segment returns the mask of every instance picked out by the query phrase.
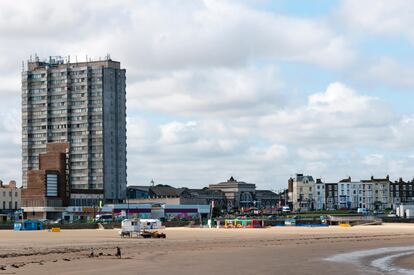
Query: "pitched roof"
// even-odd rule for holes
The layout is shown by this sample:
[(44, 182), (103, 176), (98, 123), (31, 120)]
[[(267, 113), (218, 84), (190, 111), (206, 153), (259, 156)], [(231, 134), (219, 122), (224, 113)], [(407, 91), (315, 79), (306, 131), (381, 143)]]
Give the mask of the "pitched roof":
[(198, 191), (199, 196), (200, 195), (223, 195), (224, 197), (224, 192), (223, 192), (220, 190), (216, 190), (208, 188), (204, 188)]
[(265, 194), (272, 195), (276, 195), (278, 194), (270, 190), (256, 190), (256, 194)]
[(151, 194), (156, 196), (159, 197), (178, 197), (179, 195), (179, 193), (177, 189), (173, 187), (166, 185), (157, 185), (155, 186), (151, 186), (150, 189), (149, 188)]
[(303, 174), (296, 174), (296, 179), (297, 183), (299, 181), (303, 181), (306, 177), (308, 180), (309, 181), (314, 181), (313, 177), (308, 175), (307, 176), (303, 176)]
[(212, 189), (206, 187), (202, 189), (190, 189), (188, 188), (179, 195), (184, 196), (190, 196), (194, 197), (207, 196), (225, 196), (224, 193), (225, 192), (220, 191), (222, 190)]
[(143, 186), (131, 185), (126, 187), (129, 189), (139, 190), (141, 191), (148, 192), (150, 187), (151, 186)]
[(231, 176), (232, 177), (228, 180), (224, 182), (222, 182), (215, 184), (210, 184), (210, 186), (220, 185), (231, 184), (243, 184), (256, 185), (252, 183), (248, 183), (243, 181), (238, 181)]
[(278, 194), (270, 190), (256, 190), (256, 197), (259, 198), (272, 198), (276, 199), (280, 196)]
[(361, 180), (361, 182), (379, 182), (390, 181), (389, 178), (388, 174), (386, 177), (387, 178), (375, 178), (372, 176), (371, 175), (371, 179), (367, 180)]

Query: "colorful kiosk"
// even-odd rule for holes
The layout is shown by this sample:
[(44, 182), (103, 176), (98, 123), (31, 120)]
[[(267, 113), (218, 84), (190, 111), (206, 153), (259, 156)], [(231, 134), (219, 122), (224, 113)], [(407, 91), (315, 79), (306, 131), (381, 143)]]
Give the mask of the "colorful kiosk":
[(224, 227), (227, 228), (262, 228), (263, 226), (263, 222), (262, 220), (254, 219), (247, 219), (249, 218), (243, 219), (239, 219), (235, 218), (237, 219), (225, 219), (224, 222)]

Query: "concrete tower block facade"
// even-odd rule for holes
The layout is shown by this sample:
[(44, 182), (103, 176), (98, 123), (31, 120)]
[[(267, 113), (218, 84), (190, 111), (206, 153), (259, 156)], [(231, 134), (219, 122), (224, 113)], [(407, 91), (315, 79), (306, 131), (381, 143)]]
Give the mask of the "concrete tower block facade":
[(109, 202), (116, 202), (124, 199), (126, 195), (127, 176), (126, 171), (126, 86), (125, 69), (121, 69), (120, 63), (109, 59), (101, 61), (94, 61), (73, 63), (58, 57), (51, 58), (47, 61), (29, 60), (26, 72), (22, 72), (22, 179), (23, 187), (27, 187), (27, 171), (39, 169), (39, 153), (46, 153), (46, 144), (65, 142), (69, 143), (68, 178), (70, 189), (70, 204), (79, 206), (96, 205), (102, 200)]

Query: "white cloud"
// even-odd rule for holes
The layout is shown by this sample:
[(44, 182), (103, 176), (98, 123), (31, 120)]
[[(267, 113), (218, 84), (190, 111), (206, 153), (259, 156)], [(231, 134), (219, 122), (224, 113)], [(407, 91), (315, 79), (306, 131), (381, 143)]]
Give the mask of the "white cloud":
[[(153, 133), (147, 146), (157, 148), (157, 153), (151, 150), (133, 153), (132, 162), (143, 164), (142, 169), (129, 172), (130, 178), (145, 181), (157, 176), (159, 183), (168, 183), (182, 185), (200, 186), (227, 178), (232, 175), (240, 179), (254, 182), (271, 188), (271, 182), (283, 187), (288, 176), (297, 172), (304, 172), (333, 181), (349, 175), (356, 179), (363, 179), (375, 175), (380, 175), (398, 171), (398, 175), (405, 176), (410, 174), (410, 161), (401, 155), (407, 154), (413, 150), (399, 152), (400, 148), (410, 148), (410, 137), (414, 127), (411, 116), (401, 117), (396, 114), (380, 99), (363, 95), (341, 83), (331, 83), (324, 92), (311, 94), (305, 104), (299, 104), (287, 108), (277, 107), (268, 109), (266, 113), (246, 112), (244, 119), (233, 116), (214, 116), (199, 114), (195, 120), (175, 121), (160, 124), (146, 121), (142, 131)], [(369, 149), (385, 153), (369, 153)], [(388, 153), (391, 147), (395, 154)], [(398, 168), (396, 162), (404, 165)]]
[(160, 138), (161, 134), (160, 129), (150, 124), (149, 122), (142, 118), (133, 116), (129, 116), (127, 119), (127, 135), (128, 155), (147, 153), (152, 154), (158, 151), (158, 149), (156, 145), (156, 141)]
[(174, 72), (157, 77), (137, 82), (129, 86), (128, 105), (135, 110), (148, 110), (167, 113), (190, 115), (227, 116), (249, 116), (253, 114), (263, 114), (276, 107), (281, 106), (286, 103), (286, 96), (282, 94), (280, 78), (276, 69), (274, 67), (238, 69), (233, 70), (220, 68), (221, 69), (198, 70)]
[(411, 149), (414, 144), (414, 139), (413, 141), (414, 133), (414, 115), (405, 115), (395, 124), (391, 126), (391, 132), (393, 136), (395, 139), (390, 142), (390, 146), (397, 148), (409, 149), (410, 147)]
[[(86, 55), (93, 58), (109, 53), (127, 69), (128, 139), (128, 176), (130, 184), (145, 184), (153, 178), (160, 183), (194, 186), (201, 186), (228, 178), (232, 175), (241, 180), (254, 182), (266, 187), (285, 186), (288, 175), (300, 171), (337, 179), (339, 175), (364, 176), (368, 168), (375, 172), (389, 171), (408, 176), (413, 163), (401, 155), (413, 155), (411, 137), (414, 132), (412, 113), (402, 117), (379, 98), (366, 96), (342, 83), (352, 83), (348, 77), (353, 69), (363, 82), (387, 83), (391, 86), (412, 87), (411, 69), (390, 58), (375, 57), (373, 62), (364, 62), (371, 59), (361, 55), (357, 46), (367, 36), (402, 36), (413, 39), (412, 5), (406, 1), (395, 1), (392, 5), (382, 1), (344, 1), (340, 12), (341, 20), (332, 20), (336, 13), (323, 18), (289, 16), (255, 7), (254, 2), (247, 5), (239, 1), (202, 0), (194, 1), (61, 1), (55, 3), (41, 0), (24, 3), (3, 1), (0, 5), (0, 52), (0, 104), (2, 121), (0, 125), (0, 173), (20, 180), (20, 81), (21, 61), (36, 53), (41, 57), (70, 54), (72, 59), (84, 60)], [(315, 78), (317, 85), (309, 85), (293, 72), (292, 79), (285, 78), (286, 63), (310, 68), (309, 78)], [(316, 93), (314, 86), (324, 89), (319, 82), (330, 83), (323, 92)], [(367, 152), (381, 152), (382, 162), (372, 154)], [(299, 87), (294, 95), (291, 86)]]
[(10, 180), (15, 180), (20, 183), (21, 177), (21, 170), (19, 169), (21, 166), (21, 139), (20, 116), (19, 111), (14, 109), (10, 108), (11, 106), (0, 104), (1, 109), (0, 114), (1, 119), (0, 124), (0, 150), (1, 148), (0, 157), (0, 178), (3, 182), (7, 182)]
[(376, 59), (372, 64), (367, 66), (365, 69), (364, 67), (365, 73), (356, 77), (371, 83), (376, 84), (382, 85), (385, 84), (390, 87), (405, 88), (410, 88), (414, 87), (414, 71), (411, 66), (404, 65), (389, 57), (382, 57)]
[(413, 23), (412, 13), (414, 12), (414, 7), (413, 2), (401, 0), (396, 0), (391, 3), (385, 0), (370, 0), (366, 1), (350, 0), (344, 0), (340, 9), (340, 13), (343, 17), (343, 18), (349, 26), (360, 31), (367, 31), (379, 34), (390, 34), (394, 35), (397, 33), (406, 31), (409, 32), (413, 32), (410, 28), (410, 23)]
[(36, 52), (40, 55), (64, 55), (71, 54), (83, 59), (88, 52), (91, 57), (112, 53), (114, 57), (124, 61), (128, 68), (131, 76), (137, 77), (148, 72), (156, 73), (162, 70), (169, 70), (199, 67), (225, 66), (226, 67), (243, 66), (255, 59), (271, 59), (302, 62), (330, 68), (340, 68), (352, 62), (354, 56), (353, 49), (347, 43), (345, 37), (337, 34), (326, 24), (318, 21), (285, 16), (253, 8), (234, 1), (201, 0), (197, 1), (176, 1), (169, 3), (162, 1), (125, 1), (121, 2), (109, 1), (62, 1), (53, 5), (48, 1), (31, 1), (23, 5), (14, 2), (2, 3), (0, 11), (0, 34), (5, 42), (3, 46), (8, 53), (3, 62), (8, 65), (15, 64), (15, 58), (21, 60)]
[(167, 145), (170, 144), (180, 144), (194, 142), (197, 138), (195, 131), (198, 123), (191, 121), (186, 123), (172, 122), (161, 126), (161, 137), (160, 142)]
[(297, 153), (300, 158), (305, 160), (312, 161), (323, 161), (332, 158), (332, 156), (328, 153), (320, 149), (314, 148), (298, 148)]
[(343, 144), (356, 144), (377, 143), (387, 138), (390, 124), (394, 121), (394, 115), (389, 107), (378, 99), (359, 95), (351, 89), (340, 83), (333, 83), (328, 86), (326, 91), (322, 93), (317, 93), (309, 96), (307, 105), (278, 111), (273, 114), (261, 117), (260, 123), (265, 135), (272, 140), (294, 144), (306, 143), (323, 145), (334, 144), (341, 146)]
[(384, 156), (380, 154), (371, 154), (366, 156), (365, 156), (362, 161), (363, 164), (370, 166), (380, 166), (384, 164)]
[(197, 157), (201, 160), (205, 158), (213, 159), (217, 159), (221, 157), (233, 156), (237, 154), (241, 154), (248, 149), (249, 142), (246, 136), (235, 135), (239, 130), (231, 126), (220, 123), (220, 121), (207, 121), (203, 120), (199, 122), (192, 121), (184, 122), (173, 122), (161, 125), (161, 136), (158, 141), (154, 141), (159, 147), (160, 153), (174, 158), (178, 155), (184, 159)]
[(278, 162), (285, 160), (288, 156), (288, 150), (285, 145), (274, 144), (264, 148), (252, 147), (247, 153), (247, 157), (249, 158), (253, 158), (258, 161), (259, 159), (263, 164), (267, 162), (271, 165), (273, 165), (275, 161)]

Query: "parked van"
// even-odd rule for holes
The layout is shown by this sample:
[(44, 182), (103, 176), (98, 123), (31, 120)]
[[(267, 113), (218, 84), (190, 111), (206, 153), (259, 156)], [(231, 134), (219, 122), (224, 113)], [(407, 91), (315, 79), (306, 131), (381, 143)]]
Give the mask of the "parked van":
[(95, 221), (98, 222), (112, 222), (113, 220), (112, 214), (99, 214), (95, 216)]

